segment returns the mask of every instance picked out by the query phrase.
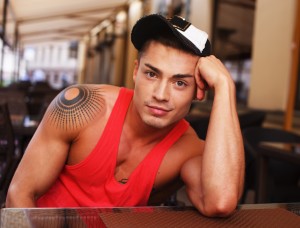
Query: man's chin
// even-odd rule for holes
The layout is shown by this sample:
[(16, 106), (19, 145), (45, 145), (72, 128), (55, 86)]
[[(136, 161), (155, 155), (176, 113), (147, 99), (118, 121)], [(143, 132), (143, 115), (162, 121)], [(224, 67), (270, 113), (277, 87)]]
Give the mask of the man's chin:
[(153, 117), (152, 118), (146, 119), (143, 121), (147, 126), (158, 129), (161, 129), (169, 125), (168, 124), (168, 123), (162, 119), (161, 118)]
[(162, 118), (153, 116), (152, 116), (148, 118), (144, 118), (143, 121), (147, 126), (157, 129), (162, 129), (167, 128), (174, 124), (177, 121), (172, 121), (169, 119)]

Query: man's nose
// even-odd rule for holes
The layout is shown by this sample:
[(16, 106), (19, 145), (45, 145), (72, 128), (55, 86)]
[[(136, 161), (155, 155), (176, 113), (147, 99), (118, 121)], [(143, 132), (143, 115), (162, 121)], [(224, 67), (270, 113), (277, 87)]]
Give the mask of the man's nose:
[(169, 86), (167, 82), (160, 82), (155, 85), (154, 95), (153, 93), (154, 98), (160, 101), (168, 101), (170, 97), (170, 90)]

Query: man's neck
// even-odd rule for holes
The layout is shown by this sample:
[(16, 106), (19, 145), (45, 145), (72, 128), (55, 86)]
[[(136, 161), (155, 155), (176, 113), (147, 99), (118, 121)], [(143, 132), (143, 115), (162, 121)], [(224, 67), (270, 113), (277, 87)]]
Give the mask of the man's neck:
[(134, 140), (140, 139), (145, 143), (150, 143), (155, 141), (159, 141), (165, 137), (173, 128), (176, 124), (176, 123), (164, 128), (157, 128), (150, 126), (144, 122), (141, 118), (139, 114), (134, 106), (133, 102), (131, 102), (125, 120), (124, 127), (126, 130), (127, 137), (128, 137)]

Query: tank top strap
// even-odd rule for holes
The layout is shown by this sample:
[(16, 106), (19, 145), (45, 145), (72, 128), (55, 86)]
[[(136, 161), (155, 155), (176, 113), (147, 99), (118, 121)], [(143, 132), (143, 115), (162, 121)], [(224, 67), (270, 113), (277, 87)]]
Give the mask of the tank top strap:
[(156, 145), (146, 157), (143, 161), (141, 165), (138, 170), (140, 179), (139, 178), (139, 183), (142, 185), (146, 186), (147, 192), (145, 192), (146, 198), (144, 198), (144, 204), (147, 204), (147, 202), (154, 184), (157, 173), (163, 159), (165, 155), (171, 147), (186, 131), (189, 127), (189, 123), (186, 120), (182, 119), (182, 120), (178, 122), (176, 126), (169, 132), (163, 140)]
[[(123, 124), (127, 113), (128, 108), (131, 102), (133, 94), (133, 91), (123, 87), (120, 90), (119, 95), (116, 101), (112, 111), (105, 130), (109, 131), (109, 132), (113, 131), (114, 136), (120, 136), (123, 128)], [(102, 135), (107, 135), (106, 133), (110, 134), (111, 133), (106, 132)]]
[[(155, 150), (160, 149), (159, 150), (163, 149), (162, 150), (168, 149), (185, 133), (189, 126), (189, 124), (186, 120), (182, 119), (177, 124), (169, 133), (160, 143), (158, 143), (154, 149)], [(164, 154), (162, 151), (162, 156), (164, 156)], [(158, 148), (156, 148), (157, 146)]]
[(189, 126), (189, 124), (186, 120), (182, 119), (182, 120), (178, 122), (176, 126), (165, 136), (165, 138), (154, 147), (149, 155), (149, 159), (146, 164), (149, 164), (154, 165), (156, 170), (158, 171), (158, 169), (163, 158), (172, 145), (185, 133)]
[[(114, 157), (117, 152), (122, 131), (123, 125), (127, 112), (128, 107), (130, 104), (133, 95), (133, 91), (125, 88), (121, 87), (120, 91), (107, 122), (102, 134), (99, 139), (95, 147), (87, 158), (78, 164), (70, 166), (65, 166), (66, 169), (73, 169), (81, 167), (83, 165), (89, 164), (89, 168), (92, 167), (88, 162), (91, 160), (97, 161), (101, 161), (107, 159), (111, 160), (112, 153)], [(113, 161), (111, 166), (115, 166), (115, 161)], [(97, 162), (97, 166), (101, 163)], [(108, 163), (105, 164), (108, 165)]]

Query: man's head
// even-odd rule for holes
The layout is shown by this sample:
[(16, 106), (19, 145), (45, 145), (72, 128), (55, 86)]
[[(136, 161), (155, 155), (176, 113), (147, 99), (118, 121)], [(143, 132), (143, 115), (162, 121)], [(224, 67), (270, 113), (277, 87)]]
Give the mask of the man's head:
[[(145, 124), (157, 128), (163, 128), (169, 126), (185, 117), (189, 110), (192, 100), (195, 98), (196, 86), (194, 75), (197, 63), (200, 56), (206, 56), (210, 54), (210, 44), (207, 38), (207, 34), (197, 29), (180, 18), (168, 20), (159, 15), (151, 15), (142, 18), (137, 22), (132, 31), (132, 42), (139, 52), (139, 58), (135, 63), (135, 67), (133, 75), (135, 86), (135, 91), (133, 99), (134, 106)], [(175, 27), (181, 26), (183, 31)], [(199, 40), (195, 39), (198, 35)]]

